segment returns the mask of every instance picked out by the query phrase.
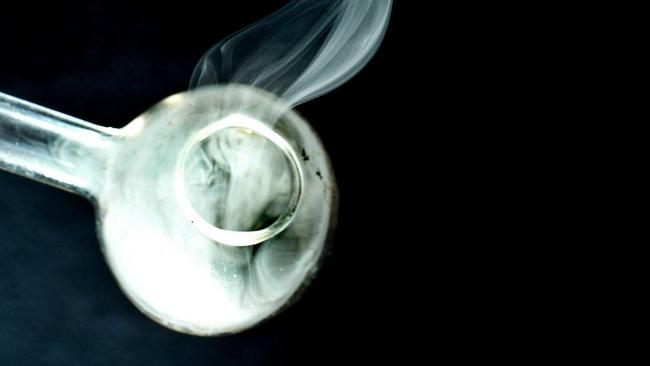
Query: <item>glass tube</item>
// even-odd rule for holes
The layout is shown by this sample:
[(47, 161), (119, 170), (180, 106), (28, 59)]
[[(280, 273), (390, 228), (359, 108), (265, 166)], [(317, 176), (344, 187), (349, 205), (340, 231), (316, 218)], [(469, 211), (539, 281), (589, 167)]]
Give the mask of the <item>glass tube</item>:
[(0, 169), (91, 198), (96, 193), (101, 182), (101, 171), (105, 169), (108, 152), (111, 146), (111, 139), (116, 133), (115, 129), (101, 127), (61, 113), (0, 93)]

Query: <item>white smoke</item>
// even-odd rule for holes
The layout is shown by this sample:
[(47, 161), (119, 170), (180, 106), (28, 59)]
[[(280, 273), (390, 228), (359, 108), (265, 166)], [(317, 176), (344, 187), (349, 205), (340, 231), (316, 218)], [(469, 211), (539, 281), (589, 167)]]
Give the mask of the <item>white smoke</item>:
[(268, 91), (280, 97), (293, 106), (315, 98), (336, 88), (357, 74), (370, 60), (380, 45), (386, 30), (393, 0), (295, 0), (268, 17), (226, 38), (214, 46), (204, 55), (195, 69), (191, 82), (191, 88), (217, 84), (238, 83), (251, 85)]

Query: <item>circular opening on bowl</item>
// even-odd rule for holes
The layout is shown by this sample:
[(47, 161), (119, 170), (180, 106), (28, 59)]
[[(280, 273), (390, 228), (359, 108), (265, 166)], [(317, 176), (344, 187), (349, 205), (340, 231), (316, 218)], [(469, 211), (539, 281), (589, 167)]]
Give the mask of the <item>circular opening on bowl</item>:
[(193, 135), (182, 150), (178, 162), (176, 173), (176, 194), (182, 210), (196, 228), (211, 239), (223, 244), (235, 246), (245, 246), (257, 244), (267, 240), (281, 232), (291, 223), (300, 202), (302, 191), (302, 173), (298, 158), (290, 144), (267, 125), (245, 115), (233, 114), (204, 128)]

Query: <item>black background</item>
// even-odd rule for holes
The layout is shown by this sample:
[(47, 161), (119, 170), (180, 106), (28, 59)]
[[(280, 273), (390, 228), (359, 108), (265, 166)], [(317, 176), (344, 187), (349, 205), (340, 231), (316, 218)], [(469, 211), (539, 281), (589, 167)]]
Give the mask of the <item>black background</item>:
[[(415, 336), (399, 331), (406, 318), (402, 302), (417, 302), (405, 287), (415, 275), (406, 263), (428, 239), (411, 244), (401, 233), (411, 230), (407, 211), (398, 209), (407, 195), (394, 182), (413, 179), (406, 162), (417, 157), (414, 149), (396, 150), (409, 144), (409, 134), (426, 133), (414, 127), (428, 122), (410, 120), (404, 103), (414, 91), (405, 86), (404, 79), (413, 77), (404, 59), (424, 56), (406, 48), (408, 18), (401, 2), (394, 6), (388, 34), (378, 54), (360, 74), (336, 91), (298, 107), (298, 111), (315, 127), (329, 152), (340, 188), (340, 211), (333, 249), (317, 279), (296, 304), (270, 321), (240, 334), (217, 338), (202, 338), (182, 335), (159, 326), (138, 311), (119, 290), (99, 250), (92, 207), (85, 199), (0, 171), (0, 365), (258, 365), (331, 363), (383, 359), (393, 352), (393, 342)], [(274, 11), (287, 1), (262, 1), (160, 2), (156, 5), (109, 1), (84, 1), (29, 3), (0, 7), (0, 91), (98, 124), (120, 128), (164, 97), (187, 89), (193, 67), (204, 52), (217, 41)], [(412, 251), (400, 252), (394, 249), (410, 244)], [(407, 198), (416, 203), (425, 197)]]

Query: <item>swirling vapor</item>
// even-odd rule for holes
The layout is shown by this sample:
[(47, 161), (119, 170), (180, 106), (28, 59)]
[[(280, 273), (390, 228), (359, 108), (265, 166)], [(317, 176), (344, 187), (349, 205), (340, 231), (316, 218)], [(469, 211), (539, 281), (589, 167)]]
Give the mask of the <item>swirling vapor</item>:
[(336, 88), (357, 74), (375, 54), (385, 34), (393, 0), (294, 0), (270, 16), (224, 39), (209, 50), (202, 58), (194, 71), (191, 82), (191, 89), (206, 85), (236, 83), (252, 85), (279, 96), (292, 106), (311, 100)]

